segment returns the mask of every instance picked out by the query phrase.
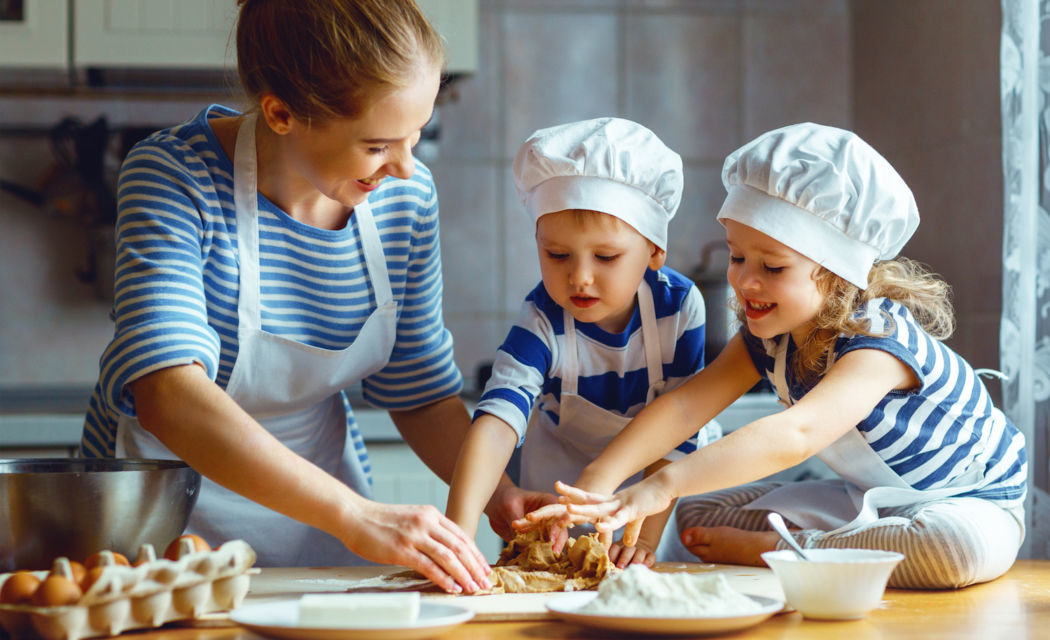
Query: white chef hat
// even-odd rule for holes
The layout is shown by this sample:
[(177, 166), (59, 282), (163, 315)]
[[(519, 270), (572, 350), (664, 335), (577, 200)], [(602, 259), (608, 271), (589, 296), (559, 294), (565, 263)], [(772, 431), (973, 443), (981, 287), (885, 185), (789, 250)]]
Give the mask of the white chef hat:
[(683, 187), (682, 161), (679, 155), (664, 145), (654, 133), (637, 123), (619, 118), (605, 117), (560, 125), (535, 131), (521, 146), (514, 161), (513, 172), (517, 191), (527, 213), (534, 222), (543, 214), (570, 209), (594, 210), (620, 218), (663, 250), (667, 245), (667, 226), (679, 206)]
[(919, 225), (919, 216), (912, 192), (886, 159), (852, 132), (810, 123), (801, 123), (767, 132), (729, 155), (723, 166), (722, 178), (728, 194), (718, 214), (718, 220), (732, 219), (755, 229), (802, 254), (862, 289), (867, 287), (870, 269), (875, 262), (895, 257)]

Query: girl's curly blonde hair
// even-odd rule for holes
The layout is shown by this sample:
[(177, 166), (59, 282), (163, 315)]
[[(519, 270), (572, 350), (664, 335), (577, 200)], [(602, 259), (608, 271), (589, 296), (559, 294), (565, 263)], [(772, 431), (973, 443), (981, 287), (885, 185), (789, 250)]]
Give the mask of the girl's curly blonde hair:
[[(869, 301), (878, 298), (889, 298), (907, 307), (922, 327), (933, 337), (940, 340), (948, 338), (954, 332), (955, 320), (950, 298), (950, 286), (920, 263), (904, 257), (876, 263), (869, 273), (868, 286), (864, 291), (823, 267), (814, 275), (815, 285), (824, 298), (824, 306), (814, 320), (812, 329), (806, 338), (799, 344), (792, 364), (793, 372), (799, 380), (812, 381), (827, 372), (837, 338), (842, 334), (877, 336), (864, 319), (857, 319), (856, 312)], [(746, 331), (747, 324), (742, 309), (737, 308), (737, 317)]]

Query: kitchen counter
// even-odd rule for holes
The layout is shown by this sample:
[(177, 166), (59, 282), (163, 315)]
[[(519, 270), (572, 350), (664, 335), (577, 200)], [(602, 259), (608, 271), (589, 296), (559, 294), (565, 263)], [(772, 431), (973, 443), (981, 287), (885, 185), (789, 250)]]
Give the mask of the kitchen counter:
[[(728, 637), (741, 639), (822, 640), (914, 639), (949, 638), (954, 640), (1007, 638), (1014, 640), (1046, 638), (1050, 627), (1050, 560), (1019, 560), (1006, 575), (995, 581), (955, 591), (912, 591), (887, 589), (881, 606), (860, 621), (806, 621), (798, 612), (781, 613), (756, 626)], [(603, 637), (607, 634), (555, 619), (526, 621), (472, 622), (461, 625), (440, 636), (444, 640), (519, 640), (587, 638)], [(169, 628), (133, 634), (139, 640), (245, 640), (260, 638), (252, 632), (214, 620), (211, 627)], [(341, 572), (345, 579), (377, 576), (377, 567), (315, 570)], [(252, 582), (273, 586), (273, 579), (290, 570), (263, 570)], [(253, 594), (250, 590), (247, 602), (274, 594)], [(702, 565), (691, 565), (690, 570), (701, 570)], [(290, 582), (290, 593), (299, 590)], [(746, 568), (753, 571), (769, 571), (764, 569)], [(307, 576), (312, 570), (302, 569)]]

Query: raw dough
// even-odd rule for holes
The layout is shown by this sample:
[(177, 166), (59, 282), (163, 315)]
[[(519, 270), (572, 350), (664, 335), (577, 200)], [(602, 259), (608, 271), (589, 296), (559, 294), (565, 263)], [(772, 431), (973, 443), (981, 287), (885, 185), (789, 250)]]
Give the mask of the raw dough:
[[(610, 560), (605, 546), (599, 542), (596, 533), (585, 535), (577, 539), (569, 538), (560, 555), (555, 555), (543, 532), (536, 531), (518, 535), (502, 552), (489, 577), (493, 589), (477, 592), (473, 595), (570, 591), (594, 589), (605, 577), (621, 572)], [(352, 587), (348, 591), (378, 591), (415, 590), (425, 592), (442, 591), (437, 586), (415, 571), (409, 570), (384, 576), (379, 580), (368, 581)]]
[(576, 539), (570, 537), (561, 554), (556, 556), (553, 552), (551, 544), (539, 530), (519, 535), (502, 552), (488, 579), (493, 583), (493, 589), (478, 594), (572, 591), (593, 589), (608, 576), (620, 571), (609, 559), (606, 548), (598, 541), (597, 534), (589, 534)]

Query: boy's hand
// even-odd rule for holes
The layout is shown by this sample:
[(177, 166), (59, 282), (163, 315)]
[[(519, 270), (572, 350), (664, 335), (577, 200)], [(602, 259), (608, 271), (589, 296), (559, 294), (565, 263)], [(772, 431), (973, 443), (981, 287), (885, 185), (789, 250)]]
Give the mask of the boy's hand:
[(610, 560), (614, 562), (618, 568), (624, 568), (629, 564), (642, 564), (650, 568), (655, 564), (656, 558), (655, 550), (645, 543), (640, 541), (634, 546), (625, 546), (620, 542), (616, 542), (611, 545), (608, 552)]
[(526, 514), (540, 510), (547, 506), (563, 507), (557, 504), (558, 497), (549, 493), (523, 490), (508, 482), (497, 487), (485, 510), (493, 530), (503, 539), (509, 541), (514, 539), (516, 533), (528, 530), (520, 528), (518, 524), (525, 521)]

